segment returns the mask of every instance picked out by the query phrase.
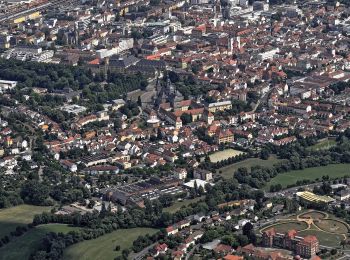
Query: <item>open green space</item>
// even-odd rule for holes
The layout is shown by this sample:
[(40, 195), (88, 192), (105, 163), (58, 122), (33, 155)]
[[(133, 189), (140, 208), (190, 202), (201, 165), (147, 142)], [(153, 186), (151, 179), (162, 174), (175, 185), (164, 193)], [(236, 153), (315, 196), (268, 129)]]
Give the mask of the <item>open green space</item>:
[(326, 138), (326, 139), (323, 140), (307, 148), (307, 150), (327, 150), (336, 145), (336, 140)]
[[(68, 260), (72, 259), (89, 260), (98, 260), (113, 259), (121, 254), (122, 250), (131, 247), (134, 240), (140, 235), (153, 234), (157, 232), (157, 229), (145, 228), (134, 228), (132, 229), (121, 229), (92, 240), (84, 241), (69, 247), (64, 251), (63, 259)], [(121, 249), (119, 251), (115, 251), (115, 247), (119, 245)]]
[(277, 231), (275, 232), (284, 233), (285, 233), (289, 231), (290, 230), (294, 230), (298, 231), (305, 230), (308, 226), (305, 222), (291, 221), (289, 222), (283, 222), (276, 224), (277, 225), (267, 227), (262, 229), (262, 231), (265, 231), (266, 229), (273, 228)]
[(322, 220), (316, 221), (314, 222), (316, 226), (325, 231), (333, 233), (337, 233), (346, 234), (348, 231), (347, 225), (339, 221), (330, 219), (325, 219), (327, 220)]
[(340, 246), (340, 243), (343, 239), (344, 241), (344, 236), (340, 234), (332, 234), (321, 231), (314, 229), (310, 229), (308, 230), (302, 231), (297, 234), (301, 236), (313, 235), (317, 237), (319, 241), (320, 245), (332, 247), (335, 247)]
[(163, 209), (164, 212), (174, 213), (181, 209), (181, 207), (190, 205), (191, 203), (195, 203), (201, 200), (202, 199), (204, 199), (204, 196), (200, 197), (199, 197), (192, 199), (186, 199), (182, 201), (178, 201), (174, 202), (174, 204), (169, 207)]
[(311, 218), (315, 220), (320, 219), (324, 219), (326, 216), (326, 214), (321, 212), (315, 211), (311, 211), (313, 212), (307, 212), (304, 214), (300, 215), (301, 219), (302, 218), (310, 219)]
[(307, 168), (302, 170), (298, 170), (292, 171), (286, 173), (282, 173), (273, 178), (264, 186), (267, 191), (271, 185), (281, 184), (283, 188), (284, 187), (295, 184), (298, 181), (307, 180), (314, 181), (319, 178), (320, 180), (323, 176), (327, 175), (331, 178), (338, 178), (343, 177), (350, 174), (350, 164), (330, 164), (330, 165), (318, 167)]
[(271, 167), (278, 162), (282, 161), (283, 160), (279, 159), (274, 155), (271, 155), (268, 160), (263, 160), (259, 158), (250, 158), (233, 164), (220, 168), (219, 171), (223, 177), (223, 178), (228, 179), (232, 178), (235, 171), (242, 167), (246, 167), (249, 171), (253, 166), (256, 166)]
[(49, 224), (45, 225), (38, 226), (30, 230), (22, 236), (14, 238), (6, 245), (0, 248), (0, 260), (9, 260), (28, 259), (31, 254), (39, 247), (41, 242), (45, 235), (50, 232), (54, 232), (59, 233), (57, 232), (67, 233), (72, 230), (76, 230), (79, 228), (72, 227), (62, 224)]
[(294, 216), (289, 216), (288, 219), (280, 219), (274, 224), (269, 225), (264, 227), (260, 229), (260, 233), (261, 233), (268, 229), (273, 228), (278, 232), (284, 233), (289, 230), (294, 229), (298, 231), (298, 236), (304, 237), (308, 235), (313, 235), (317, 237), (319, 241), (321, 246), (335, 247), (339, 246), (342, 240), (346, 239), (349, 229), (347, 224), (341, 220), (330, 214), (324, 212), (316, 211), (310, 211), (306, 212), (302, 212)]
[(0, 237), (2, 237), (9, 234), (10, 232), (15, 230), (17, 226), (24, 225), (31, 223), (33, 219), (34, 215), (39, 214), (45, 211), (49, 212), (51, 208), (52, 207), (45, 207), (39, 206), (27, 205), (23, 204), (25, 205), (21, 205), (9, 208), (3, 209), (0, 210)]
[(238, 150), (232, 149), (224, 149), (226, 150), (216, 152), (210, 155), (209, 156), (211, 162), (215, 163), (232, 157), (242, 154), (244, 154), (244, 152)]

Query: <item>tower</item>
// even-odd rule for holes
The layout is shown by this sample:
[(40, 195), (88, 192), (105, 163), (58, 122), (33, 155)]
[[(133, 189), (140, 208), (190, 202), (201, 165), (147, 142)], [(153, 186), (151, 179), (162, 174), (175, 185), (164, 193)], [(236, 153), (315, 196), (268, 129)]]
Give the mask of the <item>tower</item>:
[(240, 36), (236, 36), (237, 48), (240, 49), (241, 47)]

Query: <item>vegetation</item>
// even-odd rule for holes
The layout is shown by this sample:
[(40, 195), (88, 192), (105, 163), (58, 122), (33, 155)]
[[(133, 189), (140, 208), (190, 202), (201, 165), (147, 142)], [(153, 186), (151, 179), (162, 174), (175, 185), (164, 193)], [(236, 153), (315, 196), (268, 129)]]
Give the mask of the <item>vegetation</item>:
[(12, 260), (23, 259), (29, 259), (30, 255), (34, 252), (39, 248), (42, 241), (46, 234), (50, 232), (58, 232), (67, 233), (73, 230), (78, 230), (74, 227), (70, 227), (66, 225), (58, 224), (51, 224), (47, 225), (42, 225), (29, 230), (29, 231), (21, 236), (14, 239), (6, 245), (0, 248), (0, 259)]
[[(157, 229), (147, 228), (134, 228), (130, 229), (121, 229), (92, 240), (84, 241), (67, 248), (64, 252), (63, 259), (67, 260), (72, 259), (102, 259), (113, 259), (116, 257), (121, 255), (124, 249), (129, 249), (133, 246), (133, 241), (140, 235), (153, 234), (157, 232)], [(120, 250), (115, 252), (116, 245), (120, 246)]]
[(192, 203), (196, 203), (205, 198), (203, 197), (199, 197), (192, 199), (188, 199), (181, 201), (177, 201), (172, 205), (169, 207), (163, 209), (164, 212), (174, 213), (181, 209), (182, 207), (186, 207)]
[(28, 205), (23, 204), (25, 205), (21, 205), (14, 207), (0, 210), (0, 238), (4, 237), (5, 235), (9, 235), (10, 233), (11, 232), (15, 230), (17, 226), (25, 226), (33, 221), (33, 218), (35, 214), (40, 214), (45, 211), (50, 211), (51, 207), (36, 206)]
[(252, 167), (260, 165), (261, 166), (267, 167), (271, 167), (278, 162), (282, 161), (275, 156), (273, 155), (268, 158), (268, 160), (263, 160), (259, 158), (249, 158), (245, 160), (226, 166), (223, 167), (219, 169), (219, 172), (221, 176), (226, 179), (231, 178), (233, 177), (233, 173), (239, 169), (239, 168), (244, 167), (248, 169), (248, 171), (250, 171)]
[(264, 188), (268, 191), (272, 185), (280, 184), (284, 188), (291, 185), (295, 185), (298, 181), (302, 181), (307, 180), (312, 182), (317, 180), (322, 181), (322, 176), (328, 176), (333, 179), (334, 178), (339, 178), (350, 175), (350, 171), (349, 170), (350, 164), (332, 164), (330, 165), (317, 167), (309, 168), (301, 170), (291, 171), (286, 173), (280, 174), (273, 178), (266, 184)]

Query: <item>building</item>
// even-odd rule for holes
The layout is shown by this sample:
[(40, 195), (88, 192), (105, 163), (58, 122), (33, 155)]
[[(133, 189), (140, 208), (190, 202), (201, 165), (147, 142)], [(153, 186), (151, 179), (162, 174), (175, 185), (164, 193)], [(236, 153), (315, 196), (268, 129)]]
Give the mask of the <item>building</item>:
[(232, 103), (229, 99), (228, 101), (224, 101), (212, 103), (208, 104), (208, 109), (210, 112), (215, 113), (217, 111), (222, 111), (232, 109)]
[(4, 80), (0, 80), (0, 93), (2, 93), (6, 91), (7, 90), (11, 90), (15, 88), (17, 84), (17, 81), (10, 81)]
[(218, 130), (215, 135), (214, 138), (217, 144), (219, 144), (232, 143), (234, 140), (234, 136), (233, 132), (229, 129), (225, 129), (225, 130), (218, 129)]
[(266, 247), (277, 247), (293, 251), (294, 252), (302, 257), (310, 258), (315, 255), (319, 250), (319, 242), (316, 236), (309, 235), (305, 237), (297, 236), (297, 230), (290, 230), (285, 233), (277, 233), (273, 227), (263, 232), (262, 239), (262, 244)]
[(194, 175), (194, 179), (198, 179), (206, 181), (211, 181), (213, 179), (212, 174), (213, 173), (209, 171), (204, 169), (195, 169), (193, 175)]
[(334, 199), (328, 196), (325, 196), (317, 195), (311, 192), (307, 191), (302, 191), (304, 192), (298, 192), (296, 193), (298, 198), (307, 202), (325, 203), (327, 203), (327, 204), (334, 201)]
[(319, 249), (319, 242), (317, 238), (314, 236), (311, 235), (304, 237), (304, 239), (297, 244), (296, 249), (296, 254), (308, 258), (315, 256)]

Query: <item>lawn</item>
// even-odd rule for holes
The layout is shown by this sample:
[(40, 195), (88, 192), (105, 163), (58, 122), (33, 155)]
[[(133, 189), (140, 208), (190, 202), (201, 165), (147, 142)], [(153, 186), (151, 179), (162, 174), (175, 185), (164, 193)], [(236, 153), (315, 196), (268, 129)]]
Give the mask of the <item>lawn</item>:
[(249, 169), (250, 171), (251, 167), (256, 166), (271, 167), (282, 159), (278, 159), (275, 155), (271, 155), (268, 160), (263, 160), (259, 158), (251, 158), (232, 164), (219, 169), (223, 178), (228, 179), (232, 178), (234, 173), (238, 168), (245, 167)]
[[(63, 259), (66, 260), (72, 259), (89, 260), (93, 259), (98, 260), (113, 259), (121, 254), (122, 250), (127, 248), (131, 248), (133, 242), (139, 235), (152, 234), (156, 233), (159, 230), (148, 228), (136, 228), (132, 229), (128, 229), (118, 230), (100, 237), (96, 239), (85, 241), (79, 243), (69, 247), (64, 251)], [(114, 250), (118, 244), (121, 248), (118, 252)]]
[(308, 180), (315, 181), (318, 177), (320, 180), (323, 176), (327, 175), (331, 178), (336, 178), (343, 177), (350, 174), (350, 164), (332, 164), (325, 166), (308, 168), (301, 170), (292, 171), (284, 173), (278, 175), (272, 179), (266, 184), (265, 189), (268, 190), (271, 185), (280, 184), (284, 187), (294, 184), (298, 181), (304, 180)]
[(67, 233), (72, 230), (77, 230), (77, 228), (61, 224), (48, 224), (44, 225), (38, 226), (32, 229), (23, 235), (19, 237), (15, 238), (7, 245), (0, 248), (0, 260), (12, 260), (25, 259), (29, 259), (30, 254), (34, 252), (39, 246), (46, 233), (53, 232), (58, 232)]
[(277, 232), (284, 233), (288, 231), (293, 229), (297, 231), (303, 230), (307, 228), (308, 227), (306, 223), (305, 222), (301, 222), (295, 221), (296, 222), (290, 221), (292, 222), (280, 223), (275, 225), (271, 227), (262, 229), (262, 231), (263, 231), (270, 228), (274, 228), (276, 231)]
[(39, 214), (45, 211), (50, 211), (51, 207), (46, 207), (27, 205), (20, 205), (18, 206), (4, 209), (0, 210), (0, 237), (2, 237), (10, 233), (10, 232), (15, 230), (17, 226), (21, 225), (25, 225), (31, 223), (33, 219), (34, 215)]
[(348, 229), (346, 225), (340, 221), (329, 219), (325, 220), (320, 220), (314, 223), (321, 229), (328, 232), (340, 234), (344, 234), (348, 233)]
[(327, 216), (322, 212), (314, 211), (310, 212), (306, 212), (305, 214), (300, 215), (301, 218), (305, 218), (307, 219), (312, 218), (314, 220), (323, 219)]
[(185, 200), (181, 201), (176, 201), (172, 206), (165, 208), (164, 207), (164, 212), (174, 213), (178, 211), (181, 207), (190, 205), (191, 203), (195, 203), (202, 199), (204, 199), (204, 195), (203, 197), (199, 197), (192, 199)]
[(336, 146), (336, 140), (326, 138), (326, 139), (323, 140), (309, 147), (307, 147), (307, 150), (327, 150), (331, 148), (332, 147)]
[(344, 241), (344, 236), (336, 234), (331, 234), (316, 230), (312, 229), (308, 230), (307, 230), (299, 232), (298, 235), (302, 236), (311, 235), (315, 235), (318, 239), (320, 243), (320, 245), (332, 247), (335, 247), (340, 246), (340, 243), (343, 239)]
[(232, 157), (242, 154), (244, 154), (244, 152), (237, 150), (231, 149), (227, 149), (225, 150), (216, 152), (210, 155), (209, 156), (211, 162), (215, 163)]

